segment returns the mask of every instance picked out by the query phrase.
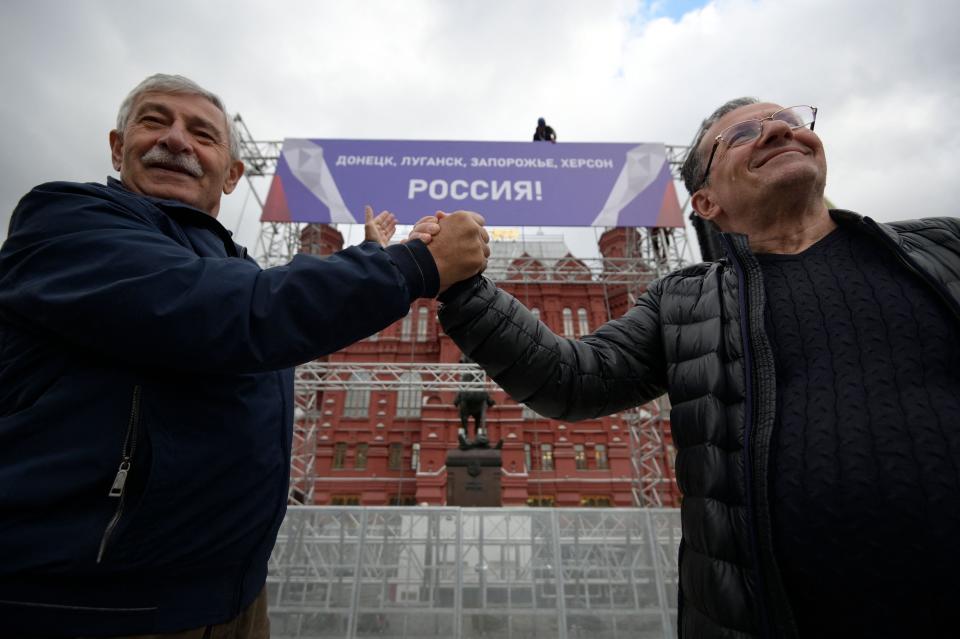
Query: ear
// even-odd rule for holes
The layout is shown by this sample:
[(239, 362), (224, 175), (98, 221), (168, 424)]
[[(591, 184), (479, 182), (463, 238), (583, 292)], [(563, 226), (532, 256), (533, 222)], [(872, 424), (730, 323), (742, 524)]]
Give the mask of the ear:
[(111, 155), (113, 168), (118, 172), (121, 170), (123, 149), (123, 141), (121, 133), (116, 130), (111, 130), (109, 134), (109, 142), (111, 150)]
[(714, 200), (709, 192), (707, 188), (702, 188), (693, 194), (691, 201), (694, 210), (703, 218), (712, 221), (716, 221), (716, 218), (723, 213), (722, 207)]
[(244, 172), (244, 165), (242, 161), (236, 160), (231, 163), (223, 185), (223, 194), (230, 194), (236, 187)]

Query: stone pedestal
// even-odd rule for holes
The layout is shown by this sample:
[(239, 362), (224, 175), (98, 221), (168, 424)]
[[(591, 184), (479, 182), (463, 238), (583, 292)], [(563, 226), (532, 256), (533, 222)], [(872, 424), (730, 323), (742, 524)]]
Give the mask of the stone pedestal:
[(501, 507), (501, 470), (502, 464), (501, 451), (490, 448), (476, 448), (467, 450), (454, 449), (449, 451), (446, 459), (447, 481), (447, 505), (465, 507)]

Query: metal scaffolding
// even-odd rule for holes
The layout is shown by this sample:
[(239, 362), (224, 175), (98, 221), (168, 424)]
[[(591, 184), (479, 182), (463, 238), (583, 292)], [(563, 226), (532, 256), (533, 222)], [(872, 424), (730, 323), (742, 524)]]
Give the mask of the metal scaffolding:
[(267, 584), (273, 637), (292, 639), (378, 637), (384, 638), (515, 639), (571, 639), (589, 636), (595, 639), (668, 639), (674, 636), (677, 611), (677, 556), (680, 537), (680, 511), (672, 509), (574, 509), (407, 507), (379, 508), (347, 507), (290, 507), (270, 560)]
[(319, 391), (360, 389), (390, 391), (397, 391), (410, 387), (410, 374), (417, 376), (417, 386), (425, 390), (440, 391), (479, 390), (494, 391), (498, 388), (479, 366), (473, 364), (417, 363), (410, 364), (377, 362), (365, 363), (329, 363), (314, 361), (297, 368), (297, 389), (315, 393)]
[[(322, 391), (358, 389), (400, 390), (409, 386), (414, 379), (422, 390), (449, 391), (471, 388), (498, 389), (476, 366), (455, 364), (395, 364), (381, 363), (355, 364), (312, 362), (297, 368), (295, 388), (295, 408), (296, 420), (292, 454), (290, 496), (291, 504), (313, 504), (318, 428), (322, 420), (322, 408), (316, 404)], [(651, 281), (692, 262), (692, 249), (685, 228), (627, 228), (625, 257), (562, 258), (546, 269), (536, 259), (491, 260), (485, 274), (499, 284), (601, 284), (608, 295), (608, 286), (626, 291), (628, 302), (632, 305)], [(665, 397), (620, 414), (630, 428), (634, 500), (639, 507), (662, 507), (660, 490), (664, 481), (669, 481), (664, 465), (667, 455), (664, 445), (663, 424), (669, 410)], [(302, 223), (263, 223), (253, 253), (264, 268), (288, 263), (300, 249), (301, 233), (307, 225)], [(246, 166), (245, 176), (261, 211), (264, 203), (253, 178), (268, 178), (275, 173), (283, 142), (255, 140), (238, 114), (235, 120), (241, 139), (242, 158)], [(679, 182), (681, 166), (689, 146), (666, 145), (667, 160), (675, 181)]]
[(297, 367), (295, 379), (295, 421), (292, 452), (290, 486), (288, 496), (290, 503), (305, 505), (313, 504), (316, 480), (315, 463), (317, 451), (318, 433), (324, 422), (323, 407), (317, 401), (324, 391), (363, 389), (368, 390), (399, 391), (410, 387), (412, 378), (419, 389), (436, 391), (481, 390), (495, 391), (499, 389), (478, 366), (470, 364), (415, 363), (407, 364), (374, 362), (366, 363), (332, 363), (313, 361)]

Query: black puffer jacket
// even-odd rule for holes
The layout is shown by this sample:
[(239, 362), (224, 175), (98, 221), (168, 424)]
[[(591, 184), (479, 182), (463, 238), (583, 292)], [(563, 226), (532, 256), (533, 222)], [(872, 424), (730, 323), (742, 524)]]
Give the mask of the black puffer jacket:
[[(459, 285), (445, 294), (439, 316), (445, 330), (470, 358), (482, 365), (512, 397), (548, 417), (566, 420), (593, 418), (640, 404), (668, 391), (672, 405), (672, 433), (677, 447), (676, 478), (683, 493), (679, 630), (680, 637), (793, 637), (797, 634), (773, 552), (769, 500), (771, 438), (775, 415), (775, 374), (773, 353), (763, 329), (764, 291), (759, 264), (750, 251), (746, 236), (722, 234), (727, 259), (679, 270), (653, 283), (629, 312), (576, 342), (554, 335), (516, 300), (482, 277)], [(838, 223), (876, 237), (878, 251), (885, 251), (931, 285), (960, 321), (960, 219), (929, 219), (884, 225), (843, 210), (830, 212)]]

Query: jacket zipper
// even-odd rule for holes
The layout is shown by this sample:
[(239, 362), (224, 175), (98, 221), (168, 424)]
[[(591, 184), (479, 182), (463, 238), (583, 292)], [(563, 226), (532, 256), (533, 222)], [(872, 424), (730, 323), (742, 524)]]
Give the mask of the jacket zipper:
[(738, 295), (740, 315), (741, 337), (747, 375), (745, 381), (745, 405), (743, 462), (749, 533), (749, 544), (757, 569), (758, 589), (760, 593), (758, 599), (761, 621), (761, 636), (767, 637), (771, 636), (770, 629), (769, 613), (764, 595), (765, 591), (763, 564), (760, 554), (756, 526), (756, 517), (754, 511), (752, 446), (753, 422), (755, 415), (753, 382), (755, 374), (750, 337), (749, 296), (747, 288), (747, 277), (746, 270), (732, 242), (724, 233), (719, 236), (727, 248), (733, 266), (738, 278), (739, 291)]
[[(284, 371), (276, 371), (275, 373), (284, 415), (293, 410), (292, 396), (284, 392)], [(286, 513), (290, 479), (288, 462), (287, 481), (281, 486), (281, 495), (277, 502), (279, 510), (277, 514), (281, 525)], [(236, 615), (242, 610), (243, 584), (253, 562), (252, 555), (245, 564), (242, 575), (236, 586)], [(293, 444), (288, 444), (286, 429), (280, 428), (280, 448), (285, 458), (289, 460)], [(272, 530), (273, 522), (268, 530)]]
[[(750, 375), (746, 382), (748, 397), (745, 428), (744, 464), (750, 522), (751, 548), (758, 567), (758, 585), (762, 594), (760, 604), (762, 635), (766, 637), (796, 637), (798, 633), (795, 621), (776, 561), (770, 513), (769, 479), (770, 475), (770, 457), (775, 435), (776, 404), (775, 393), (775, 361), (764, 332), (763, 284), (759, 265), (754, 261), (752, 265), (745, 263), (745, 255), (752, 257), (747, 246), (734, 247), (731, 238), (724, 238), (742, 286), (741, 307), (741, 337), (744, 341), (744, 355)], [(764, 377), (762, 371), (767, 371), (771, 378)]]
[(102, 536), (96, 561), (99, 565), (102, 559), (108, 543), (123, 514), (125, 501), (124, 487), (132, 464), (132, 460), (136, 449), (138, 429), (140, 418), (141, 385), (135, 385), (133, 392), (131, 410), (122, 450), (121, 459), (118, 470), (108, 493), (108, 497), (118, 499), (117, 507)]

